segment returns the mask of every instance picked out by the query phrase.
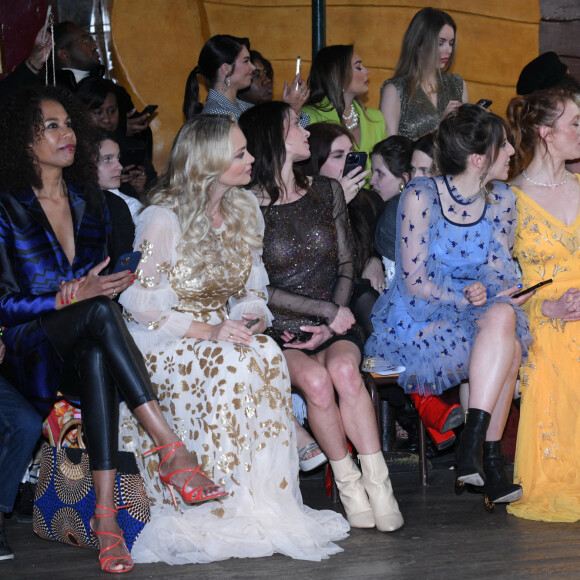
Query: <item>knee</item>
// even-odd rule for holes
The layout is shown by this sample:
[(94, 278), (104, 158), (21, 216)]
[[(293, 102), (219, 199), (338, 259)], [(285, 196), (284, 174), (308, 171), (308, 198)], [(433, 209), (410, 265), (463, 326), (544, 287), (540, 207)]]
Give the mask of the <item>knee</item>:
[(489, 323), (502, 334), (514, 334), (517, 320), (514, 308), (510, 304), (502, 302), (503, 303), (497, 303), (492, 306), (489, 311)]
[(338, 392), (341, 397), (355, 397), (359, 395), (364, 386), (360, 372), (359, 366), (356, 361), (347, 357), (345, 357), (332, 362), (334, 363), (328, 369)]
[(320, 366), (308, 374), (302, 382), (302, 384), (296, 385), (303, 393), (308, 403), (320, 407), (325, 408), (333, 404), (335, 397), (333, 383), (329, 374), (324, 367)]

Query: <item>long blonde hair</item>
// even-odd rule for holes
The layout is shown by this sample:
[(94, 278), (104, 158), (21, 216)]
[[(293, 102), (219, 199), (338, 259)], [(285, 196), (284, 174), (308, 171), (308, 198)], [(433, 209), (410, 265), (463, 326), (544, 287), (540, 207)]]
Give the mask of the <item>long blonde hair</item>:
[(231, 134), (236, 124), (233, 117), (225, 115), (196, 115), (183, 126), (174, 141), (167, 169), (149, 194), (146, 204), (171, 208), (178, 217), (181, 233), (177, 248), (189, 261), (192, 278), (200, 275), (206, 267), (223, 263), (239, 263), (243, 249), (259, 249), (262, 245), (255, 199), (252, 193), (235, 186), (228, 189), (220, 202), (219, 210), (223, 218), (224, 229), (223, 234), (216, 231), (208, 212), (212, 191), (222, 174), (231, 166), (234, 156)]

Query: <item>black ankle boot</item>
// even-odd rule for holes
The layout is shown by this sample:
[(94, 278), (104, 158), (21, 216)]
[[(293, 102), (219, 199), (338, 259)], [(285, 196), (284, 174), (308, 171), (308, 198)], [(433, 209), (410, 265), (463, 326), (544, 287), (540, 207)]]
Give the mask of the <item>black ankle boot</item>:
[(471, 484), (477, 486), (482, 486), (485, 481), (485, 476), (483, 468), (483, 444), (491, 417), (490, 413), (480, 409), (470, 408), (468, 411), (464, 429), (459, 444), (457, 454), (457, 480), (465, 484)]
[(501, 441), (486, 441), (483, 445), (483, 467), (485, 475), (485, 483), (483, 487), (483, 491), (487, 496), (490, 502), (495, 503), (507, 503), (516, 501), (522, 497), (522, 487), (511, 482), (506, 475), (504, 468), (504, 460), (502, 452)]

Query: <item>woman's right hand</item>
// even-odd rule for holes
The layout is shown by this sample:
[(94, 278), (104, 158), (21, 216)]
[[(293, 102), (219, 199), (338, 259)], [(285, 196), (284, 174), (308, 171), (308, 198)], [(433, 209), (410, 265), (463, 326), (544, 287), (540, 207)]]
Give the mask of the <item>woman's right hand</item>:
[(443, 114), (442, 118), (444, 118), (463, 104), (461, 101), (455, 100), (450, 100)]
[(333, 336), (328, 327), (329, 326), (323, 324), (318, 326), (304, 326), (300, 327), (301, 331), (307, 332), (312, 334), (311, 338), (305, 342), (290, 342), (295, 336), (287, 331), (285, 331), (282, 337), (286, 342), (282, 345), (286, 348), (290, 348), (306, 350), (314, 350), (327, 341)]
[[(342, 335), (343, 334), (352, 327), (355, 322), (355, 318), (349, 308), (340, 305), (333, 322), (327, 325), (332, 330), (338, 335)], [(312, 332), (309, 329), (308, 332)]]
[(350, 171), (347, 175), (343, 175), (339, 180), (344, 192), (346, 203), (350, 203), (356, 196), (365, 183), (365, 178), (371, 171), (370, 169), (361, 171), (360, 167), (356, 167)]
[(543, 300), (541, 311), (547, 318), (558, 318), (565, 321), (576, 321), (580, 320), (580, 289), (576, 288), (570, 288), (557, 300)]
[(223, 341), (238, 344), (250, 345), (253, 341), (252, 334), (252, 329), (247, 327), (245, 322), (237, 320), (226, 319), (225, 321), (216, 325), (211, 325), (208, 338), (209, 340), (218, 341)]
[(480, 282), (476, 282), (463, 288), (463, 293), (469, 302), (474, 306), (482, 306), (486, 304), (487, 300), (487, 291), (485, 286)]
[(94, 267), (88, 272), (84, 280), (80, 283), (76, 296), (78, 301), (89, 299), (98, 296), (106, 296), (113, 299), (131, 285), (135, 276), (128, 270), (113, 274), (99, 276), (99, 273), (106, 268), (110, 261), (109, 256), (105, 260)]

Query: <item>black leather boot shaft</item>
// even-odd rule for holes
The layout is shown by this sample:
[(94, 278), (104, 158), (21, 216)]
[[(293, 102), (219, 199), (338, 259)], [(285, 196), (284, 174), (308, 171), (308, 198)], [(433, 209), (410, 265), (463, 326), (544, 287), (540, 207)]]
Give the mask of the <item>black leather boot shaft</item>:
[(482, 489), (492, 503), (505, 503), (515, 501), (521, 497), (522, 493), (522, 487), (511, 482), (506, 473), (504, 467), (504, 459), (502, 451), (501, 441), (485, 441), (483, 445), (483, 467), (485, 475), (485, 483)]
[(485, 476), (483, 468), (483, 445), (491, 417), (490, 413), (480, 409), (470, 408), (468, 411), (464, 429), (461, 438), (458, 449), (457, 460), (457, 480), (477, 486), (483, 485), (485, 481)]

